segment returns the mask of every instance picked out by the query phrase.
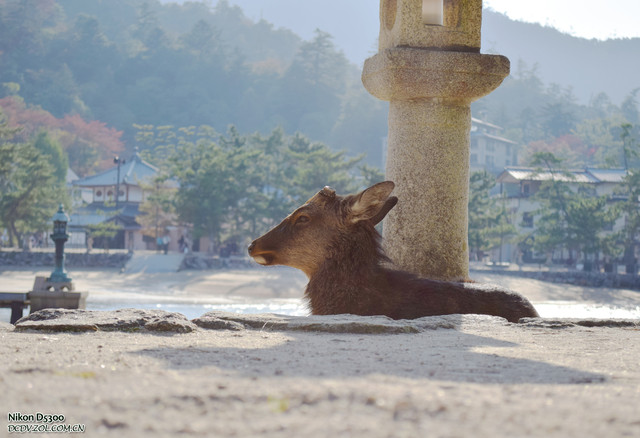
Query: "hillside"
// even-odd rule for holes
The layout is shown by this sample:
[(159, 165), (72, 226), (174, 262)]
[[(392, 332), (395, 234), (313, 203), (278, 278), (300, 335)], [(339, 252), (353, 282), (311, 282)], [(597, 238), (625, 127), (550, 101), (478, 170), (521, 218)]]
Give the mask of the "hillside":
[(483, 19), (482, 40), (483, 51), (487, 53), (498, 53), (508, 56), (512, 62), (512, 69), (517, 66), (518, 59), (530, 66), (537, 64), (540, 77), (545, 83), (556, 83), (564, 87), (571, 86), (576, 96), (581, 102), (586, 103), (600, 92), (605, 92), (614, 102), (619, 103), (634, 89), (640, 87), (640, 55), (640, 38), (601, 41), (578, 38), (562, 33), (554, 29), (535, 24), (513, 21), (504, 15), (491, 11), (485, 11)]
[[(140, 135), (154, 127), (172, 131), (204, 124), (223, 134), (233, 125), (240, 133), (269, 133), (280, 126), (286, 134), (298, 133), (353, 156), (365, 155), (364, 163), (382, 166), (382, 144), (387, 132), (387, 105), (368, 94), (360, 82), (360, 64), (372, 51), (378, 32), (378, 12), (369, 0), (314, 1), (273, 0), (267, 3), (239, 0), (177, 3), (157, 0), (4, 0), (0, 9), (0, 104), (12, 124), (19, 124), (26, 132), (61, 130), (70, 116), (82, 126), (104, 127), (117, 133), (112, 142), (87, 141), (88, 135), (62, 142), (88, 152), (71, 156), (81, 159), (73, 169), (88, 172), (124, 144), (128, 150), (144, 145)], [(565, 150), (560, 154), (572, 164), (615, 162), (620, 149), (620, 125), (625, 122), (640, 126), (639, 94), (633, 92), (640, 84), (631, 72), (638, 71), (639, 58), (627, 54), (640, 52), (640, 39), (602, 42), (574, 38), (541, 26), (516, 22), (487, 10), (484, 22), (484, 51), (506, 54), (512, 59), (512, 75), (493, 93), (473, 105), (476, 115), (505, 128), (503, 135), (527, 147), (535, 142), (537, 150)], [(45, 124), (39, 110), (50, 114)], [(99, 144), (111, 144), (108, 153)]]
[[(540, 77), (545, 84), (556, 83), (564, 87), (571, 86), (575, 95), (582, 103), (588, 103), (591, 98), (601, 92), (606, 92), (614, 103), (619, 103), (634, 89), (640, 87), (640, 77), (637, 73), (640, 69), (640, 38), (602, 41), (577, 38), (540, 25), (514, 21), (502, 14), (486, 9), (483, 16), (482, 39), (483, 52), (504, 54), (511, 59), (514, 68), (520, 59), (530, 66), (537, 64)], [(377, 2), (369, 0), (306, 0), (303, 5), (296, 0), (270, 0), (267, 4), (253, 0), (230, 0), (230, 3), (241, 6), (247, 16), (253, 19), (262, 18), (271, 22), (277, 27), (289, 28), (306, 39), (317, 27), (332, 34), (337, 47), (342, 50), (352, 63), (359, 65), (375, 51), (379, 30)]]

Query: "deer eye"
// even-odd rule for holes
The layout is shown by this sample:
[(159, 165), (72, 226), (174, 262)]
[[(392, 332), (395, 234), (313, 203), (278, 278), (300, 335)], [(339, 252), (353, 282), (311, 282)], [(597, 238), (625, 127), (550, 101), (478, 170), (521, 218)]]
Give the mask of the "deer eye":
[(295, 225), (301, 225), (309, 222), (312, 219), (308, 216), (303, 214), (297, 217), (295, 221)]

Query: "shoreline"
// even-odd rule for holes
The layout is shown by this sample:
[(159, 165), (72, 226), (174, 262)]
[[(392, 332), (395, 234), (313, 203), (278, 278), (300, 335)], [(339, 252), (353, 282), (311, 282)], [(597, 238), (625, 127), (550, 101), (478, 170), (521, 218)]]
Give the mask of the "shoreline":
[[(259, 312), (297, 314), (305, 314), (305, 308), (302, 298), (307, 279), (300, 271), (285, 267), (259, 267), (253, 268), (209, 270), (189, 270), (176, 272), (126, 273), (119, 269), (73, 268), (69, 274), (74, 281), (76, 290), (89, 290), (87, 309), (110, 310), (127, 307), (156, 308), (174, 311), (184, 310), (191, 318), (210, 310), (224, 310), (255, 313)], [(554, 283), (507, 274), (509, 271), (497, 273), (487, 270), (472, 270), (472, 276), (477, 282), (494, 283), (518, 292), (526, 297), (538, 308), (541, 315), (547, 317), (565, 317), (640, 318), (640, 292), (616, 288), (592, 287)], [(47, 276), (51, 272), (40, 267), (0, 267), (0, 291), (30, 291), (36, 275)], [(9, 309), (0, 309), (1, 320), (8, 320)]]

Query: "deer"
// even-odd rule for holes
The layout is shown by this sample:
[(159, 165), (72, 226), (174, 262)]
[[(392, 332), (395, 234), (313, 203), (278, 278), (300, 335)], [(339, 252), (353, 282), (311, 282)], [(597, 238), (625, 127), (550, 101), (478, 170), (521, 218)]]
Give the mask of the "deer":
[(471, 282), (453, 282), (425, 278), (396, 268), (382, 250), (382, 237), (375, 227), (398, 202), (398, 198), (390, 195), (396, 185), (391, 181), (383, 181), (353, 195), (340, 196), (330, 187), (325, 187), (289, 215), (279, 224), (248, 246), (248, 253), (258, 264), (266, 266), (283, 265), (299, 269), (308, 277), (304, 298), (312, 315), (352, 314), (365, 316), (384, 315), (393, 319), (413, 319), (429, 316), (453, 314), (483, 314), (501, 317), (511, 322), (518, 322), (520, 318), (539, 316), (532, 304), (524, 296), (498, 286), (479, 285)]

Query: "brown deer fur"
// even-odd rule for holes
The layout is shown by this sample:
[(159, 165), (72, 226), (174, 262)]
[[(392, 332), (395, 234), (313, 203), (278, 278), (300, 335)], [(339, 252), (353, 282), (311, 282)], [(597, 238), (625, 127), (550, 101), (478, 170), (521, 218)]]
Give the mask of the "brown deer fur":
[(517, 322), (519, 318), (539, 316), (528, 300), (519, 294), (493, 286), (430, 280), (392, 268), (380, 245), (381, 237), (374, 227), (397, 202), (397, 197), (389, 197), (395, 183), (387, 181), (375, 185), (356, 195), (337, 196), (333, 190), (326, 187), (287, 217), (276, 227), (249, 245), (249, 254), (259, 263), (265, 265), (288, 265), (302, 270), (310, 278), (305, 293), (312, 314), (321, 315), (350, 313), (360, 315), (386, 315), (395, 319), (411, 319), (426, 316), (449, 314), (485, 314), (503, 317), (512, 322)]

